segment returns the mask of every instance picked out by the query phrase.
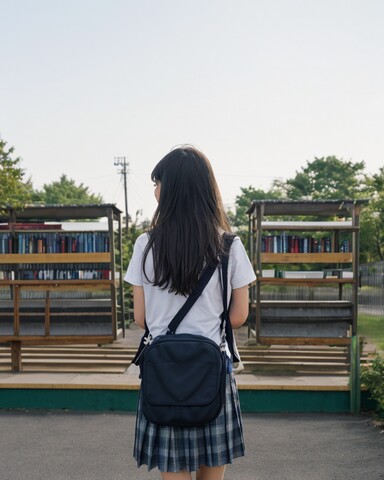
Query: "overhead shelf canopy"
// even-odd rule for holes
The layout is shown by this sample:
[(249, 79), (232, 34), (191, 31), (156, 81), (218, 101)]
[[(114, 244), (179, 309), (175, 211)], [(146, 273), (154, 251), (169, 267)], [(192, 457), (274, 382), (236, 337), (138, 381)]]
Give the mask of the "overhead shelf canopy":
[(246, 213), (249, 215), (255, 214), (258, 207), (263, 207), (263, 215), (325, 215), (327, 216), (331, 215), (350, 216), (354, 208), (367, 204), (370, 200), (366, 199), (346, 200), (272, 200), (267, 199), (263, 200), (254, 200), (250, 206)]
[(119, 219), (122, 212), (113, 204), (91, 204), (89, 205), (26, 205), (20, 208), (8, 207), (0, 207), (0, 223), (6, 223), (13, 219), (19, 222), (41, 221), (42, 217), (46, 221), (61, 221), (66, 220), (93, 219), (107, 217), (110, 212), (114, 221)]

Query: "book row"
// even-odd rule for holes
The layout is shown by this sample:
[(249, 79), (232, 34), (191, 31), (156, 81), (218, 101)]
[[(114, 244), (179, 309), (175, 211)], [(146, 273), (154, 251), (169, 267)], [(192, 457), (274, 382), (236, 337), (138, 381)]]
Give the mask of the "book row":
[(108, 232), (90, 232), (78, 233), (73, 232), (65, 233), (60, 232), (28, 233), (20, 233), (12, 234), (8, 232), (6, 233), (0, 233), (0, 254), (5, 254), (16, 253), (20, 254), (37, 253), (80, 253), (109, 252), (110, 249)]
[(76, 279), (85, 280), (107, 280), (111, 279), (111, 272), (107, 264), (66, 264), (64, 268), (56, 265), (38, 264), (21, 264), (16, 270), (13, 266), (7, 265), (2, 266), (0, 272), (0, 280), (78, 280)]
[[(332, 241), (331, 237), (316, 238), (311, 236), (288, 235), (283, 233), (279, 235), (266, 235), (262, 237), (261, 244), (261, 251), (264, 253), (332, 253)], [(345, 239), (340, 241), (339, 248), (339, 252), (352, 252), (352, 243), (350, 239)]]

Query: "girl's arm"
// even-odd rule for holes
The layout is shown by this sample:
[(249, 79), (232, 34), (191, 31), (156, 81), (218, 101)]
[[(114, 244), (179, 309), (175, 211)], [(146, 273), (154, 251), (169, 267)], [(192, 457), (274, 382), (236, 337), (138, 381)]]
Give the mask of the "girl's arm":
[(134, 314), (134, 322), (142, 328), (145, 329), (145, 307), (144, 294), (144, 290), (142, 286), (133, 286), (133, 292)]
[(249, 304), (248, 285), (240, 288), (232, 290), (230, 307), (229, 308), (229, 315), (231, 324), (233, 328), (238, 328), (242, 326), (245, 322), (248, 316), (249, 310)]

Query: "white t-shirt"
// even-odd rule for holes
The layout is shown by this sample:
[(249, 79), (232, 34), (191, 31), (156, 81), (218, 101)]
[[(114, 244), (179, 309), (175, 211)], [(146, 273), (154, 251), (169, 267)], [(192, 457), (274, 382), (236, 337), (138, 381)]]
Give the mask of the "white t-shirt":
[[(148, 237), (146, 233), (139, 236), (135, 242), (133, 254), (126, 273), (124, 280), (133, 285), (143, 287), (144, 291), (146, 322), (153, 338), (161, 334), (165, 334), (168, 325), (185, 301), (186, 297), (169, 293), (167, 289), (161, 289), (148, 281), (142, 270), (143, 253), (148, 241)], [(220, 344), (220, 316), (223, 309), (222, 298), (221, 273), (218, 267), (199, 298), (189, 313), (185, 316), (177, 330), (177, 333), (189, 333), (203, 335)], [(228, 302), (230, 298), (232, 289), (241, 288), (253, 282), (256, 278), (248, 257), (239, 237), (235, 237), (230, 250), (228, 266)], [(149, 253), (146, 260), (145, 269), (148, 278), (152, 279), (154, 275), (152, 255)]]

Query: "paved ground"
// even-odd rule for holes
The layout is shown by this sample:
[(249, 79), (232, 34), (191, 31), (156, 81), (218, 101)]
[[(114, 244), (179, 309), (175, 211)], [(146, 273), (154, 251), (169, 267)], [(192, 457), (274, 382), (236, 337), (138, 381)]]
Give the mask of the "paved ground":
[[(124, 413), (34, 412), (17, 411), (0, 411), (0, 480), (151, 480), (160, 478), (158, 471), (147, 472), (146, 468), (137, 469), (131, 455), (133, 442), (134, 414)], [(361, 416), (320, 414), (244, 414), (247, 456), (227, 468), (226, 480), (384, 480), (384, 435), (367, 417)]]

